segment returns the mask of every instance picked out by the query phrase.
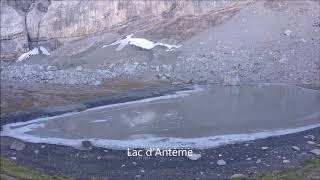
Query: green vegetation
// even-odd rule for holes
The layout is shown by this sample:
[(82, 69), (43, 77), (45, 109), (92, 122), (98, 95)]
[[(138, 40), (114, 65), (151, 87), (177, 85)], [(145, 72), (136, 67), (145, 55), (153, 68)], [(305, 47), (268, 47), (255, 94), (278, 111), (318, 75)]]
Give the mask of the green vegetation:
[(320, 179), (320, 161), (319, 159), (317, 160), (307, 160), (303, 163), (301, 167), (297, 168), (294, 168), (279, 172), (275, 172), (262, 174), (252, 179), (259, 180), (293, 180), (316, 179)]
[(52, 176), (46, 175), (38, 171), (25, 167), (18, 165), (14, 162), (12, 161), (0, 159), (0, 164), (1, 174), (2, 174), (19, 179), (41, 180), (66, 180), (67, 178), (55, 176)]
[[(261, 174), (255, 177), (249, 178), (239, 178), (236, 180), (287, 180), (320, 179), (320, 159), (316, 160), (307, 160), (303, 163), (301, 167), (297, 168), (289, 169), (284, 171), (278, 172), (274, 172)], [(69, 179), (64, 177), (52, 176), (46, 175), (38, 171), (25, 167), (16, 164), (15, 162), (1, 159), (0, 164), (1, 169), (1, 173), (18, 179), (47, 180), (64, 180)]]

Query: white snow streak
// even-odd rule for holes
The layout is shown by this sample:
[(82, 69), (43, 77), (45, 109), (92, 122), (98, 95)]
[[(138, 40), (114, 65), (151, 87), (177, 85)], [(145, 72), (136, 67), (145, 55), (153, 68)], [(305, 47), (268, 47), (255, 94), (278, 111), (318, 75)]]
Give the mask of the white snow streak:
[(27, 52), (22, 54), (17, 60), (17, 62), (20, 62), (25, 60), (31, 57), (32, 56), (40, 54), (43, 54), (48, 56), (51, 55), (46, 48), (45, 48), (41, 46), (39, 47), (37, 47)]
[(49, 56), (51, 55), (46, 48), (45, 48), (41, 46), (39, 47), (43, 54)]
[(34, 49), (22, 54), (18, 59), (17, 62), (20, 62), (25, 60), (34, 55), (40, 54), (39, 53), (39, 49), (38, 48), (34, 48)]
[(121, 40), (117, 40), (117, 41), (108, 45), (104, 45), (103, 48), (110, 46), (119, 45), (116, 49), (117, 51), (122, 50), (125, 46), (129, 44), (134, 46), (139, 47), (143, 49), (149, 50), (155, 47), (156, 46), (162, 46), (167, 48), (167, 51), (171, 51), (175, 49), (181, 47), (177, 45), (174, 45), (162, 43), (157, 42), (155, 43), (149, 40), (142, 38), (132, 38), (133, 34), (131, 34), (126, 37), (126, 38)]

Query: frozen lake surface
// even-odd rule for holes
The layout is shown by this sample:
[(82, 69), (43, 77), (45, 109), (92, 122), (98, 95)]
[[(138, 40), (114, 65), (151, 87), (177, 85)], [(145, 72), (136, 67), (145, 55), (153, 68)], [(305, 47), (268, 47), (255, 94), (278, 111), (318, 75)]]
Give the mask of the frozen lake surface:
[(121, 149), (128, 148), (147, 148), (151, 147), (170, 148), (208, 148), (224, 144), (297, 132), (320, 126), (320, 91), (288, 85), (281, 85), (254, 85), (232, 86), (211, 85), (197, 86), (194, 90), (179, 92), (173, 94), (131, 102), (111, 105), (90, 109), (82, 112), (65, 114), (64, 115), (5, 125), (2, 134), (18, 138), (26, 141), (79, 146), (82, 140), (91, 140), (94, 145), (109, 148)]

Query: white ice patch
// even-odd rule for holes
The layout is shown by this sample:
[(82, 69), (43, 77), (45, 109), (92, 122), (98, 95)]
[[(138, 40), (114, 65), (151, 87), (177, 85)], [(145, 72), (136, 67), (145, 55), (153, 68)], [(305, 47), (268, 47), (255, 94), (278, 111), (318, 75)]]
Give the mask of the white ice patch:
[(31, 134), (26, 134), (30, 131), (36, 127), (36, 125), (31, 125), (32, 127), (29, 125), (17, 128), (11, 129), (12, 124), (10, 124), (3, 126), (3, 132), (1, 132), (1, 136), (8, 136), (16, 138), (24, 141), (36, 143), (43, 143), (63, 145), (71, 146), (77, 148), (81, 148), (81, 142), (85, 140), (91, 141), (94, 146), (106, 148), (123, 150), (129, 148), (153, 148), (170, 149), (174, 148), (181, 149), (204, 149), (216, 147), (228, 144), (232, 144), (241, 142), (248, 141), (282, 135), (290, 134), (304, 131), (310, 129), (320, 127), (320, 124), (306, 126), (290, 129), (285, 129), (269, 131), (260, 132), (247, 134), (233, 134), (221, 135), (197, 138), (183, 138), (161, 137), (156, 137), (152, 135), (139, 135), (123, 140), (99, 139), (101, 138), (77, 139), (56, 138), (48, 137), (41, 137)]
[(116, 49), (116, 51), (120, 51), (121, 50), (129, 43), (131, 38), (133, 35), (133, 34), (129, 35), (124, 39), (122, 40), (118, 40), (108, 45), (104, 45), (103, 48), (110, 46), (118, 45), (119, 43), (119, 45)]
[(104, 119), (102, 120), (95, 120), (91, 122), (93, 123), (98, 123), (102, 122), (106, 122), (109, 121)]
[(174, 45), (162, 43), (156, 43), (156, 45), (162, 46), (167, 48), (166, 52), (167, 51), (172, 51), (182, 46), (180, 45)]
[(155, 43), (149, 40), (142, 38), (132, 38), (133, 34), (131, 34), (126, 37), (126, 38), (121, 40), (117, 40), (117, 41), (108, 45), (104, 45), (103, 48), (110, 46), (116, 45), (120, 44), (119, 45), (116, 49), (117, 51), (122, 50), (125, 46), (129, 44), (134, 46), (139, 47), (143, 49), (149, 50), (155, 47), (155, 46), (159, 46), (166, 47), (167, 49), (167, 51), (171, 51), (175, 49), (180, 47), (181, 46), (168, 44), (162, 43), (158, 43), (160, 42)]
[[(32, 56), (37, 55), (42, 53), (43, 54), (48, 56), (51, 55), (47, 50), (47, 49), (41, 46), (39, 48), (37, 47), (27, 52), (22, 54), (17, 60), (16, 62), (20, 62), (25, 60), (31, 57)], [(40, 48), (40, 52), (39, 50)]]
[(38, 48), (34, 48), (34, 49), (22, 54), (18, 59), (17, 62), (20, 62), (25, 60), (34, 55), (40, 54), (39, 53), (39, 49)]
[(43, 54), (49, 56), (51, 55), (46, 48), (45, 48), (41, 46), (39, 47)]
[(155, 112), (141, 112), (143, 113), (138, 113), (137, 116), (133, 117), (128, 117), (128, 116), (123, 114), (122, 117), (124, 119), (125, 123), (126, 123), (131, 127), (135, 127), (143, 124), (150, 123), (156, 119), (156, 115)]
[(133, 45), (137, 47), (141, 47), (141, 48), (149, 50), (150, 49), (154, 48), (157, 45), (151, 41), (147, 40), (148, 39), (138, 38), (131, 38), (129, 42), (130, 45)]

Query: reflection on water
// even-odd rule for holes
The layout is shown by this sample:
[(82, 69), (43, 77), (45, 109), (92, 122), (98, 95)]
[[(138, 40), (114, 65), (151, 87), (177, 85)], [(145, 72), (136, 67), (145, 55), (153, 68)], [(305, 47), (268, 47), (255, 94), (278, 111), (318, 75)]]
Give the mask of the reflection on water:
[(31, 130), (27, 134), (43, 137), (75, 139), (91, 138), (123, 140), (124, 139), (135, 139), (153, 137), (195, 138), (228, 134), (252, 133), (272, 130), (293, 128), (320, 123), (320, 91), (305, 89), (296, 86), (274, 85), (252, 86), (249, 85), (240, 87), (232, 86), (207, 85), (202, 87), (203, 91), (191, 93), (187, 96), (156, 100), (149, 102), (142, 102), (102, 108), (82, 112), (68, 116), (55, 118), (47, 121), (42, 121), (40, 126), (36, 126)]

